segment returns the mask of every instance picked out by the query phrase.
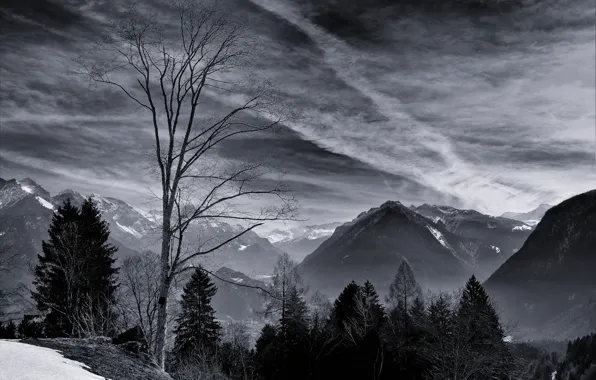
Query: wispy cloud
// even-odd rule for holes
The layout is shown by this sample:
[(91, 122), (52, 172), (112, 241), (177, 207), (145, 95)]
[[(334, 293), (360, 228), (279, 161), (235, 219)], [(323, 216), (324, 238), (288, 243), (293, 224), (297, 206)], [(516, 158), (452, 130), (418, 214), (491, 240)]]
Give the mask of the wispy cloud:
[[(286, 125), (281, 134), (225, 143), (217, 153), (225, 159), (244, 160), (263, 150), (276, 155), (279, 166), (303, 206), (303, 216), (314, 222), (349, 218), (389, 198), (409, 202), (449, 203), (499, 214), (507, 210), (528, 210), (540, 203), (558, 201), (596, 186), (595, 153), (595, 63), (594, 7), (586, 0), (564, 5), (557, 0), (544, 1), (526, 10), (475, 17), (458, 11), (430, 16), (423, 11), (403, 15), (370, 6), (364, 15), (354, 14), (354, 20), (365, 17), (364, 24), (377, 23), (373, 42), (370, 35), (338, 33), (308, 18), (302, 3), (290, 0), (229, 1), (228, 8), (250, 21), (261, 45), (252, 69), (276, 82), (278, 92), (302, 118)], [(82, 2), (75, 10), (61, 9), (46, 17), (23, 9), (2, 39), (1, 62), (2, 89), (0, 97), (2, 176), (19, 177), (31, 175), (55, 192), (66, 187), (118, 197), (139, 206), (137, 199), (156, 183), (147, 173), (153, 144), (147, 117), (120, 93), (107, 87), (91, 87), (79, 77), (71, 75), (76, 55), (89, 52), (88, 40), (99, 33), (115, 12), (115, 2)], [(209, 112), (222, 111), (231, 100), (213, 92), (207, 100)], [(25, 31), (40, 23), (48, 33), (34, 37)]]

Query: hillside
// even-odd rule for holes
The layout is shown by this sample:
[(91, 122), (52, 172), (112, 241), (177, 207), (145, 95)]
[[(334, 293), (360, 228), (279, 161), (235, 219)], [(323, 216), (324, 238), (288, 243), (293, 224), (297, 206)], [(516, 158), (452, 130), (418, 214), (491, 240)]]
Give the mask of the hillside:
[(29, 379), (60, 380), (130, 380), (134, 379), (153, 380), (172, 380), (170, 376), (159, 369), (152, 359), (145, 355), (132, 353), (99, 339), (40, 339), (36, 340), (13, 341), (0, 340), (0, 379), (22, 380)]
[[(2, 287), (9, 290), (29, 288), (33, 279), (31, 270), (37, 262), (37, 255), (41, 253), (41, 242), (48, 238), (48, 229), (51, 223), (53, 211), (66, 200), (70, 200), (74, 205), (80, 206), (85, 198), (82, 194), (67, 188), (54, 196), (29, 177), (22, 180), (0, 180), (0, 246), (19, 254), (12, 264), (13, 269), (2, 276)], [(102, 213), (102, 218), (108, 222), (110, 229), (110, 237), (108, 242), (119, 248), (115, 256), (119, 260), (151, 250), (158, 253), (160, 248), (159, 224), (154, 220), (146, 216), (127, 203), (117, 199), (95, 194), (90, 195)], [(210, 254), (199, 257), (196, 262), (211, 270), (218, 270), (222, 265), (253, 276), (269, 274), (282, 251), (275, 247), (266, 239), (259, 236), (252, 230)], [(186, 233), (186, 243), (188, 247), (201, 247), (204, 251), (229, 239), (243, 230), (242, 226), (235, 226), (221, 221), (210, 220), (190, 225)], [(21, 291), (11, 299), (11, 306), (3, 311), (19, 315), (29, 312), (30, 303), (28, 291)]]
[[(528, 326), (537, 327), (556, 318), (562, 320), (573, 319), (573, 309), (590, 303), (590, 300), (596, 298), (596, 278), (594, 271), (596, 264), (596, 189), (573, 197), (549, 209), (519, 251), (503, 264), (485, 283), (487, 290), (496, 298), (506, 317), (517, 320)], [(588, 316), (582, 314), (582, 318), (589, 320)], [(585, 310), (594, 310), (586, 306)]]
[(477, 241), (460, 237), (395, 201), (390, 201), (359, 215), (356, 219), (337, 228), (333, 235), (299, 265), (299, 270), (311, 287), (335, 295), (351, 280), (362, 282), (367, 279), (371, 280), (380, 293), (385, 292), (401, 261), (405, 258), (410, 262), (419, 280), (429, 288), (448, 288), (460, 286), (468, 276), (478, 269), (475, 265), (475, 258), (484, 255), (497, 255), (495, 251)]
[(424, 204), (412, 210), (432, 220), (437, 224), (443, 224), (448, 231), (461, 236), (478, 240), (498, 251), (499, 255), (482, 257), (487, 260), (478, 264), (491, 274), (507, 259), (522, 246), (532, 230), (530, 226), (517, 220), (483, 214), (475, 210), (463, 210), (447, 206), (441, 206)]

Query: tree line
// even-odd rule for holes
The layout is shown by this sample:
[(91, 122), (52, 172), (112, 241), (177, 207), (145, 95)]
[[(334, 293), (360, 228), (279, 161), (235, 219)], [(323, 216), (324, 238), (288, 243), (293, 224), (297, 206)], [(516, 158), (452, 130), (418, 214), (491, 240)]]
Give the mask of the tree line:
[[(369, 280), (360, 285), (351, 281), (333, 301), (319, 292), (309, 292), (297, 270), (297, 264), (284, 253), (275, 266), (271, 285), (263, 291), (265, 303), (262, 313), (268, 323), (262, 328), (255, 344), (251, 344), (246, 326), (239, 323), (221, 325), (210, 302), (218, 290), (207, 271), (198, 265), (185, 284), (176, 310), (171, 310), (173, 332), (165, 351), (164, 363), (167, 371), (180, 380), (208, 376), (233, 380), (324, 379), (331, 378), (439, 380), (450, 379), (490, 380), (495, 379), (559, 380), (585, 380), (594, 375), (596, 336), (592, 335), (569, 343), (565, 358), (529, 344), (512, 344), (505, 341), (506, 334), (493, 304), (483, 287), (475, 277), (471, 277), (460, 294), (424, 294), (407, 260), (401, 263), (382, 303), (374, 286)], [(158, 346), (155, 331), (159, 292), (159, 259), (150, 253), (125, 259), (118, 269), (114, 255), (118, 249), (109, 243), (109, 228), (93, 200), (88, 197), (79, 209), (68, 201), (56, 209), (49, 230), (49, 239), (42, 242), (32, 293), (39, 315), (26, 315), (19, 324), (0, 324), (0, 338), (114, 336), (124, 328), (139, 325), (147, 338), (151, 353), (157, 357)]]

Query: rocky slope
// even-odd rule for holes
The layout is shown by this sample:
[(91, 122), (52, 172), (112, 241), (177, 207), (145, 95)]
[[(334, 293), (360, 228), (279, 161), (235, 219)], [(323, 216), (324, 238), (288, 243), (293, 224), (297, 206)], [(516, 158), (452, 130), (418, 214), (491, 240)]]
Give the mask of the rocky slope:
[(300, 264), (299, 270), (313, 289), (318, 289), (334, 297), (350, 280), (361, 282), (370, 279), (381, 293), (385, 292), (401, 261), (405, 258), (410, 262), (418, 279), (426, 286), (433, 289), (459, 287), (470, 274), (476, 273), (482, 276), (481, 262), (494, 260), (499, 256), (498, 252), (480, 241), (460, 236), (448, 231), (444, 225), (435, 223), (398, 202), (390, 201), (359, 215), (356, 219), (337, 228), (332, 236)]
[[(485, 287), (496, 300), (507, 318), (517, 320), (524, 325), (537, 328), (557, 318), (561, 320), (576, 319), (578, 307), (583, 307), (587, 310), (596, 310), (592, 307), (588, 307), (596, 297), (596, 276), (594, 275), (596, 266), (596, 189), (573, 197), (549, 209), (519, 251), (503, 264), (485, 283)], [(580, 312), (582, 317), (595, 320), (594, 315), (590, 316)]]
[(412, 210), (430, 219), (437, 224), (442, 224), (448, 231), (461, 236), (478, 240), (493, 248), (499, 255), (482, 257), (489, 260), (479, 263), (486, 271), (491, 273), (495, 270), (507, 259), (522, 246), (532, 230), (531, 226), (517, 220), (483, 214), (474, 210), (462, 210), (447, 206), (440, 206), (424, 204)]

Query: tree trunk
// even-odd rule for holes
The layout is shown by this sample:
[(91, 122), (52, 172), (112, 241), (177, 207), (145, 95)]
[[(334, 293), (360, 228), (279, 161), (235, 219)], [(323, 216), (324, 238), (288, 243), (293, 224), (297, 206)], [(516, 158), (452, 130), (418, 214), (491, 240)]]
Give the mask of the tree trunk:
[(161, 269), (159, 283), (159, 296), (157, 308), (156, 342), (155, 349), (155, 358), (159, 366), (163, 369), (165, 368), (165, 348), (167, 331), (168, 301), (169, 292), (172, 280), (170, 264), (170, 222), (169, 218), (164, 218), (163, 222), (162, 235)]

